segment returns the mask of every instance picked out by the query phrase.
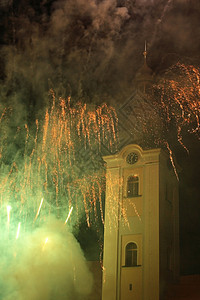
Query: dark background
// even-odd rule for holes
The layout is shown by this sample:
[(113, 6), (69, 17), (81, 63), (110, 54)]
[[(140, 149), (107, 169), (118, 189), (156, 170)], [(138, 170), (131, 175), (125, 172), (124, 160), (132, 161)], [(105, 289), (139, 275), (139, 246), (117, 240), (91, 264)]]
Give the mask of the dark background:
[[(130, 96), (133, 90), (133, 78), (143, 63), (142, 53), (144, 48), (144, 41), (147, 40), (148, 56), (148, 65), (159, 78), (163, 73), (174, 64), (178, 62), (199, 67), (200, 61), (200, 6), (199, 1), (179, 0), (175, 1), (157, 0), (109, 0), (105, 1), (99, 0), (28, 0), (0, 0), (0, 104), (15, 107), (17, 121), (26, 119), (31, 124), (35, 118), (41, 115), (44, 108), (48, 103), (48, 91), (52, 87), (58, 96), (72, 96), (72, 101), (83, 101), (97, 104), (105, 102), (118, 105)], [(200, 272), (200, 237), (199, 233), (200, 223), (200, 184), (199, 137), (184, 133), (183, 140), (189, 151), (189, 155), (174, 140), (174, 153), (182, 170), (180, 174), (180, 238), (181, 274), (196, 274)], [(90, 236), (89, 240), (79, 237), (83, 247), (90, 253), (94, 250), (94, 241), (98, 239), (97, 234), (90, 229), (84, 229), (85, 234)]]

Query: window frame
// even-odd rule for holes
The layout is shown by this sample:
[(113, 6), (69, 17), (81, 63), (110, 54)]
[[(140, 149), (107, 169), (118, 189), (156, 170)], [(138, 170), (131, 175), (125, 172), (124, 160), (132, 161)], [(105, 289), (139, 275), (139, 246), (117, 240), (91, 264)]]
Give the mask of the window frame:
[[(137, 267), (138, 265), (138, 246), (136, 242), (130, 241), (132, 242), (128, 242), (125, 247), (125, 267)], [(133, 244), (133, 248), (132, 249), (128, 249), (126, 248), (130, 245)], [(128, 261), (130, 258), (131, 262), (132, 263), (127, 263), (127, 259)], [(131, 253), (130, 257), (128, 257), (130, 253), (131, 251)]]
[[(128, 176), (128, 177), (126, 181), (126, 196), (127, 198), (131, 198), (140, 196), (139, 192), (140, 186), (140, 178), (138, 174), (134, 175), (132, 175)], [(132, 184), (132, 188), (130, 188), (130, 184)], [(132, 190), (132, 193), (129, 193), (130, 190)], [(137, 178), (137, 180), (133, 180), (133, 179), (136, 178)], [(136, 193), (134, 193), (134, 190), (136, 190)], [(132, 180), (133, 181), (130, 181), (130, 179), (132, 179)]]

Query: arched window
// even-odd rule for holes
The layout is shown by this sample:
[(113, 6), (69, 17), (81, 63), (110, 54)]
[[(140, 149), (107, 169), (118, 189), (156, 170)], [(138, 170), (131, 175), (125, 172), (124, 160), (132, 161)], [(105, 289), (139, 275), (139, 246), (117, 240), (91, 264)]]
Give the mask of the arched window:
[(131, 242), (126, 245), (125, 256), (125, 266), (129, 267), (136, 266), (137, 266), (137, 250), (138, 252), (137, 245), (135, 243)]
[(137, 176), (130, 176), (127, 181), (127, 197), (131, 197), (138, 196), (139, 188), (139, 177)]

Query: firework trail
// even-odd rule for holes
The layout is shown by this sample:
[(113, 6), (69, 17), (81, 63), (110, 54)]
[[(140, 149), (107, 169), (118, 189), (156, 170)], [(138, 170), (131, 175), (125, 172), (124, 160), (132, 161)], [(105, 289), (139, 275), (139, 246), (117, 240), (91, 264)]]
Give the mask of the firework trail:
[[(2, 176), (0, 184), (0, 189), (1, 199), (7, 199), (8, 203), (13, 202), (19, 206), (22, 219), (26, 219), (29, 214), (35, 214), (34, 223), (43, 211), (55, 212), (58, 216), (62, 213), (60, 208), (64, 207), (69, 209), (73, 206), (76, 212), (76, 216), (82, 215), (84, 209), (89, 225), (91, 214), (93, 214), (97, 217), (97, 209), (101, 211), (101, 219), (103, 215), (101, 199), (101, 184), (103, 173), (103, 160), (98, 168), (91, 163), (101, 150), (101, 143), (108, 144), (108, 147), (116, 149), (117, 142), (116, 125), (117, 117), (113, 108), (109, 107), (105, 104), (92, 111), (89, 110), (85, 104), (78, 103), (72, 106), (69, 98), (66, 102), (63, 98), (57, 101), (52, 90), (51, 92), (53, 102), (51, 108), (46, 111), (43, 125), (36, 119), (35, 137), (32, 137), (29, 128), (25, 125), (26, 134), (24, 140), (24, 160), (19, 162), (15, 160), (12, 163), (9, 172)], [(87, 159), (88, 168), (86, 168), (84, 159)], [(45, 202), (42, 202), (45, 194)], [(89, 154), (84, 157), (85, 153)], [(92, 166), (90, 170), (90, 163)]]
[(199, 122), (200, 112), (200, 73), (198, 69), (191, 65), (187, 66), (178, 62), (177, 64), (173, 66), (166, 72), (164, 77), (156, 87), (160, 100), (160, 109), (164, 115), (165, 120), (168, 127), (168, 132), (170, 124), (173, 124), (176, 134), (177, 139), (182, 146), (187, 150), (187, 149), (183, 142), (183, 136), (184, 132), (195, 134), (199, 140), (199, 132), (200, 126)]
[[(18, 207), (18, 217), (20, 222), (26, 222), (26, 218), (35, 215), (33, 219), (34, 223), (40, 214), (41, 220), (48, 214), (54, 213), (59, 217), (63, 217), (63, 210), (74, 208), (73, 217), (77, 219), (85, 213), (88, 226), (99, 217), (104, 223), (103, 216), (102, 189), (105, 175), (102, 160), (97, 160), (98, 152), (100, 158), (101, 144), (106, 144), (112, 150), (117, 151), (117, 117), (114, 109), (104, 104), (90, 111), (86, 104), (77, 103), (72, 105), (71, 99), (57, 99), (51, 90), (52, 106), (45, 113), (44, 122), (36, 120), (34, 137), (32, 137), (29, 128), (25, 125), (26, 133), (24, 140), (24, 158), (20, 163), (16, 160), (12, 160), (10, 169), (6, 166), (6, 172), (2, 172), (0, 184), (1, 205), (5, 201), (10, 204), (15, 203)], [(142, 147), (165, 147), (169, 152), (172, 164), (174, 167), (173, 155), (170, 138), (172, 131), (178, 142), (188, 151), (185, 145), (183, 136), (185, 131), (195, 134), (199, 138), (200, 87), (199, 83), (200, 77), (199, 70), (193, 66), (188, 66), (178, 63), (166, 72), (163, 79), (154, 87), (154, 95), (141, 104), (143, 109), (136, 111), (135, 129), (142, 136), (143, 142)], [(3, 163), (6, 149), (2, 149), (1, 159)], [(5, 109), (1, 118), (1, 125), (5, 117)], [(42, 198), (46, 198), (42, 205), (41, 201)], [(1, 143), (1, 149), (5, 143)]]
[[(1, 133), (0, 152), (1, 173), (0, 180), (1, 213), (0, 217), (1, 227), (1, 246), (1, 250), (3, 263), (2, 270), (7, 268), (8, 261), (12, 261), (12, 267), (21, 250), (22, 240), (26, 241), (27, 245), (31, 243), (31, 251), (37, 248), (38, 253), (47, 254), (52, 248), (52, 231), (44, 229), (49, 217), (54, 216), (61, 221), (63, 227), (56, 225), (53, 229), (53, 236), (57, 227), (59, 236), (63, 234), (63, 230), (67, 230), (79, 222), (84, 214), (88, 227), (100, 221), (104, 224), (104, 210), (103, 195), (105, 191), (105, 175), (104, 164), (101, 158), (101, 144), (106, 145), (111, 151), (116, 152), (118, 148), (117, 117), (114, 109), (104, 104), (91, 110), (86, 104), (72, 103), (71, 99), (57, 99), (51, 90), (52, 104), (46, 111), (43, 120), (36, 120), (34, 128), (30, 128), (27, 124), (22, 128), (17, 127), (12, 139), (6, 135), (9, 127), (9, 113), (12, 114), (12, 110), (1, 108), (0, 129)], [(184, 143), (184, 132), (195, 134), (199, 139), (200, 91), (200, 71), (193, 66), (186, 66), (179, 63), (168, 70), (158, 84), (154, 86), (154, 92), (142, 105), (142, 109), (135, 111), (136, 118), (135, 125), (135, 130), (141, 134), (143, 141), (143, 147), (163, 147), (168, 150), (172, 164), (177, 175), (172, 152), (172, 141), (169, 137), (172, 131), (178, 142), (188, 151)], [(17, 152), (9, 150), (9, 142), (17, 143), (19, 139), (23, 147)], [(112, 178), (108, 174), (106, 180), (111, 182), (110, 187), (110, 201), (112, 201), (112, 189), (115, 184), (123, 184)], [(126, 211), (123, 207), (119, 207), (125, 225), (127, 225)], [(4, 262), (6, 248), (10, 249)], [(41, 299), (49, 299), (49, 294)], [(12, 206), (12, 215), (10, 209), (7, 208)], [(66, 211), (69, 212), (66, 220)], [(34, 299), (39, 299), (37, 294)], [(22, 297), (18, 299), (26, 299)]]
[(152, 46), (154, 42), (157, 35), (159, 25), (162, 23), (163, 19), (164, 18), (172, 3), (172, 0), (167, 0), (167, 1), (164, 7), (160, 17), (157, 21), (155, 25), (155, 28), (153, 32), (152, 38), (150, 44)]
[(180, 144), (187, 153), (189, 153), (189, 145), (186, 144), (188, 134), (193, 134), (199, 140), (200, 126), (199, 122), (200, 114), (200, 73), (199, 69), (191, 65), (187, 66), (178, 62), (177, 64), (168, 69), (159, 80), (150, 86), (141, 94), (140, 90), (119, 109), (119, 125), (121, 125), (120, 115), (123, 121), (122, 130), (119, 126), (119, 138), (123, 143), (123, 135), (121, 139), (120, 132), (124, 133), (124, 129), (126, 126), (128, 132), (131, 137), (129, 143), (135, 143), (140, 145), (143, 149), (156, 148), (164, 148), (168, 153), (177, 178), (179, 177), (176, 168), (176, 164), (174, 156), (174, 150)]
[[(79, 217), (85, 214), (88, 226), (100, 216), (101, 221), (104, 222), (103, 215), (102, 190), (105, 185), (103, 162), (101, 158), (101, 145), (105, 144), (112, 150), (117, 151), (117, 116), (114, 109), (104, 104), (92, 110), (85, 104), (78, 103), (72, 104), (70, 99), (57, 99), (51, 90), (52, 105), (45, 113), (44, 122), (36, 119), (34, 136), (31, 128), (31, 134), (27, 125), (25, 126), (24, 145), (24, 152), (20, 154), (24, 159), (19, 160), (17, 156), (10, 162), (11, 167), (5, 165), (6, 155), (5, 142), (6, 138), (5, 134), (4, 121), (8, 122), (5, 108), (1, 115), (1, 128), (2, 133), (1, 148), (1, 165), (2, 169), (0, 181), (0, 187), (1, 205), (14, 203), (17, 207), (18, 221), (26, 223), (26, 219), (32, 217), (34, 223), (39, 217), (39, 223), (48, 214), (52, 213), (64, 218), (63, 211), (74, 209), (73, 218), (77, 221)], [(184, 143), (184, 131), (194, 134), (199, 138), (200, 86), (200, 71), (193, 66), (188, 66), (178, 63), (167, 71), (158, 84), (154, 86), (154, 94), (142, 103), (142, 108), (135, 111), (136, 118), (134, 131), (138, 131), (143, 141), (142, 147), (165, 147), (169, 152), (172, 164), (174, 166), (172, 147), (171, 134), (176, 137), (177, 141), (188, 151)], [(17, 130), (17, 134), (21, 138), (21, 130)], [(40, 201), (44, 198), (44, 203)]]
[(187, 66), (180, 63), (178, 63), (167, 70), (161, 80), (154, 87), (154, 105), (159, 117), (159, 124), (160, 130), (154, 131), (157, 135), (156, 144), (161, 147), (167, 149), (175, 173), (178, 179), (178, 174), (176, 168), (176, 164), (174, 160), (173, 145), (176, 141), (184, 148), (187, 153), (189, 153), (189, 147), (185, 144), (184, 139), (187, 134), (194, 134), (199, 141), (200, 137), (200, 125), (199, 121), (200, 115), (200, 70), (192, 65)]
[[(8, 282), (12, 288), (8, 287), (2, 278), (0, 282), (2, 292), (1, 299), (51, 299), (53, 293), (57, 294), (64, 289), (68, 294), (68, 298), (84, 299), (84, 295), (90, 293), (92, 284), (91, 275), (87, 269), (80, 247), (73, 237), (69, 232), (85, 216), (88, 227), (100, 220), (104, 223), (103, 210), (103, 197), (105, 176), (103, 159), (97, 159), (100, 154), (102, 143), (115, 151), (117, 146), (117, 136), (116, 129), (117, 117), (114, 109), (105, 104), (90, 111), (86, 104), (77, 103), (72, 105), (70, 99), (57, 99), (51, 90), (52, 105), (45, 113), (44, 120), (36, 120), (34, 129), (25, 124), (23, 129), (18, 127), (12, 139), (5, 134), (9, 132), (9, 119), (4, 110), (1, 115), (0, 129), (2, 134), (0, 164), (1, 162), (0, 186), (1, 208), (0, 220), (1, 224), (1, 248), (2, 271), (1, 278), (8, 277)], [(57, 277), (51, 289), (51, 284), (46, 283), (46, 280), (50, 281), (48, 273), (49, 266), (58, 269)], [(21, 270), (24, 264), (33, 271), (29, 281), (21, 288), (22, 279), (27, 275)], [(31, 291), (33, 286), (37, 284), (37, 272), (45, 273), (44, 278), (41, 282), (44, 286), (38, 286), (38, 293)], [(19, 153), (9, 152), (9, 141), (14, 144), (20, 141), (23, 145)], [(76, 271), (80, 269), (76, 264), (77, 258), (83, 266), (83, 273), (79, 275)], [(62, 286), (65, 282), (67, 275), (70, 283), (66, 289)], [(84, 278), (88, 278), (88, 282), (85, 286), (80, 283)], [(58, 249), (60, 244), (64, 245), (64, 254)], [(33, 256), (38, 262), (37, 267), (32, 264)], [(49, 256), (50, 263), (46, 264), (44, 255)], [(60, 285), (60, 291), (55, 291), (58, 280)], [(62, 264), (66, 266), (64, 273), (60, 268)], [(65, 256), (68, 251), (70, 259), (66, 261)], [(62, 294), (59, 299), (66, 299), (66, 295)], [(66, 210), (70, 211), (66, 220)], [(53, 257), (57, 257), (56, 264)], [(66, 233), (71, 242), (67, 240)]]

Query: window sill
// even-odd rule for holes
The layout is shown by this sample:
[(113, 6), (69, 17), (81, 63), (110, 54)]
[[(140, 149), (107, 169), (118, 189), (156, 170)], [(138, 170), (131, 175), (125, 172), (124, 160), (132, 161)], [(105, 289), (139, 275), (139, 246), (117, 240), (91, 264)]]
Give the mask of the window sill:
[(135, 198), (142, 197), (142, 195), (132, 195), (134, 196), (125, 197), (123, 198), (132, 199), (130, 198)]
[(133, 266), (122, 266), (122, 268), (135, 268), (142, 267), (142, 265), (137, 265)]

